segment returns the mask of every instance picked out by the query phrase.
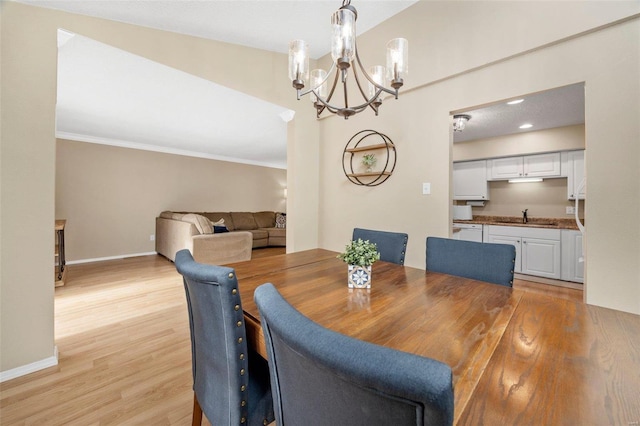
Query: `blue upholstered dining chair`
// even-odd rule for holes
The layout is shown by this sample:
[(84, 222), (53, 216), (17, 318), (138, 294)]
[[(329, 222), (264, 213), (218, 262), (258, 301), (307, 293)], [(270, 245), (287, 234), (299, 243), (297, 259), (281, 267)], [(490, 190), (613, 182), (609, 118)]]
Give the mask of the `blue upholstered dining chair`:
[(354, 228), (352, 238), (354, 241), (358, 239), (367, 240), (377, 245), (378, 252), (380, 253), (380, 260), (395, 263), (400, 265), (404, 264), (406, 248), (408, 240), (408, 235), (405, 233), (401, 233)]
[(247, 347), (244, 319), (236, 275), (232, 268), (196, 263), (188, 249), (176, 252), (175, 264), (178, 271), (183, 277), (187, 301), (191, 336), (192, 364), (194, 399), (193, 425), (201, 425), (202, 411), (213, 425), (266, 425), (274, 419), (268, 367), (265, 360)]
[(272, 284), (262, 284), (253, 295), (259, 310), (268, 353), (276, 422), (277, 426), (320, 425), (367, 425), (452, 425), (454, 410), (454, 394), (450, 367), (438, 361), (361, 341), (324, 328), (304, 316), (284, 300)]
[(426, 241), (426, 269), (428, 270), (512, 287), (513, 283), (516, 252), (514, 246), (507, 244), (484, 243), (435, 237), (428, 237)]

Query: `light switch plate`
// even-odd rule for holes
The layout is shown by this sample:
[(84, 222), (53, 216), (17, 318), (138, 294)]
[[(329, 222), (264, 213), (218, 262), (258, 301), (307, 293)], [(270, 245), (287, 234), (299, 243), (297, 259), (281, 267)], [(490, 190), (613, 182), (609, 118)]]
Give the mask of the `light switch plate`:
[(431, 184), (429, 183), (423, 183), (422, 186), (422, 194), (425, 195), (429, 195), (431, 192)]
[(566, 209), (566, 214), (575, 214), (575, 207), (567, 206)]

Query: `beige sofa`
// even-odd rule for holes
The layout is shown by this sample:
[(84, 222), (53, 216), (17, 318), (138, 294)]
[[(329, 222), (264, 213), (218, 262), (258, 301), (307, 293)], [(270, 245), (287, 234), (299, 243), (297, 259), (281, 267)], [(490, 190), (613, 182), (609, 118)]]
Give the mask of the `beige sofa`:
[[(164, 211), (156, 219), (156, 251), (174, 262), (176, 252), (186, 248), (190, 250), (195, 260), (201, 263), (216, 264), (224, 264), (251, 259), (251, 248), (271, 246), (286, 246), (286, 228), (282, 222), (283, 214), (267, 211), (254, 213), (248, 212), (210, 212), (202, 213), (172, 212)], [(213, 223), (225, 226), (229, 232), (214, 232)], [(277, 217), (279, 222), (279, 227), (275, 226)]]

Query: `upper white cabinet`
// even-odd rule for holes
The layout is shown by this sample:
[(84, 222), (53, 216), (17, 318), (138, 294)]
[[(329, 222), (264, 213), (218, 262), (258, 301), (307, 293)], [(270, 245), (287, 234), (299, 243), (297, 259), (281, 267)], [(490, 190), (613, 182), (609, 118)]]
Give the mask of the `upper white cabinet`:
[(586, 199), (586, 185), (583, 180), (585, 176), (585, 150), (580, 150), (576, 151), (562, 152), (563, 175), (567, 177), (567, 185), (568, 191), (567, 195), (569, 200), (575, 200), (576, 196), (581, 200)]
[(488, 200), (489, 196), (487, 179), (486, 160), (459, 162), (453, 163), (453, 200)]
[(487, 160), (489, 171), (490, 180), (500, 180), (523, 177), (523, 157), (508, 157), (506, 158), (500, 158), (489, 160)]
[(487, 161), (487, 166), (489, 170), (489, 180), (503, 180), (516, 178), (533, 177), (561, 177), (561, 157), (559, 152), (552, 153), (522, 156), (492, 159)]

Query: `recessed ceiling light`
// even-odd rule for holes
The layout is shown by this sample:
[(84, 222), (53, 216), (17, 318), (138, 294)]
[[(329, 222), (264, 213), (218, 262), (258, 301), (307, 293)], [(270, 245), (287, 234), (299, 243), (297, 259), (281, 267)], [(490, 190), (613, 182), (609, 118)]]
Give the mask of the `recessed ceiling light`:
[(508, 105), (513, 105), (518, 104), (524, 101), (524, 99), (519, 99), (515, 100), (507, 102)]
[(533, 125), (528, 123), (526, 124), (524, 124), (519, 127), (521, 129), (527, 129), (533, 127)]

